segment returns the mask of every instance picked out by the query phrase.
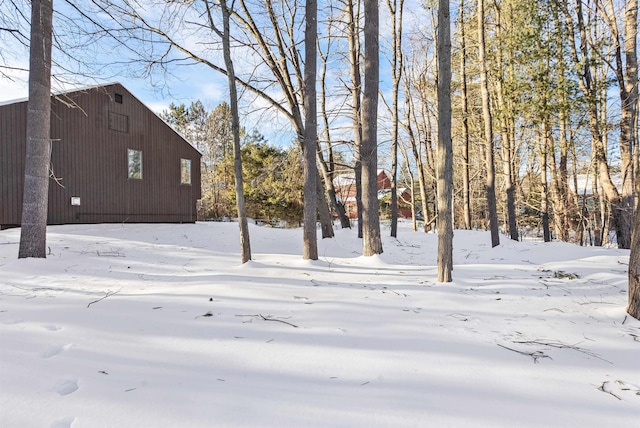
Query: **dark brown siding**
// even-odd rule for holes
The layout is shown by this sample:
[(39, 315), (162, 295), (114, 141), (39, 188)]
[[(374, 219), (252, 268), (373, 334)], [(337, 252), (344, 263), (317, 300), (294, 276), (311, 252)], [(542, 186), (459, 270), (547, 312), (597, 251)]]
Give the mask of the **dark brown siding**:
[(0, 106), (0, 225), (14, 225), (20, 223), (23, 185), (24, 177), (24, 163), (26, 136), (26, 102)]
[[(52, 101), (52, 172), (56, 177), (50, 181), (49, 198), (49, 224), (119, 222), (194, 222), (196, 218), (196, 203), (200, 196), (200, 154), (182, 138), (119, 84), (65, 94)], [(2, 200), (0, 211), (0, 225), (20, 224), (25, 140), (26, 106), (25, 102), (0, 107), (0, 156)], [(143, 150), (143, 180), (128, 178), (128, 149)], [(180, 185), (180, 158), (190, 159), (192, 168), (192, 185)], [(71, 197), (80, 197), (80, 206), (71, 206)], [(122, 104), (114, 101), (115, 93), (122, 95)]]

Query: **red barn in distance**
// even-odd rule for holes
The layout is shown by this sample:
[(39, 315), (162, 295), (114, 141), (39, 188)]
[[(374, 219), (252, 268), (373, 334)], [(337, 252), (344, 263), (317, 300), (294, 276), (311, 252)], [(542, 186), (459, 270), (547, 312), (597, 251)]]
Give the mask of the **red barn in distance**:
[[(354, 173), (341, 174), (335, 177), (334, 182), (338, 202), (343, 204), (348, 217), (354, 219), (358, 217), (356, 198), (356, 186)], [(384, 169), (378, 170), (377, 179), (378, 199), (381, 205), (381, 211), (385, 214), (390, 208), (389, 198), (391, 190), (391, 177)], [(412, 218), (410, 203), (412, 203), (412, 197), (410, 189), (406, 188), (398, 188), (398, 216), (401, 218)]]

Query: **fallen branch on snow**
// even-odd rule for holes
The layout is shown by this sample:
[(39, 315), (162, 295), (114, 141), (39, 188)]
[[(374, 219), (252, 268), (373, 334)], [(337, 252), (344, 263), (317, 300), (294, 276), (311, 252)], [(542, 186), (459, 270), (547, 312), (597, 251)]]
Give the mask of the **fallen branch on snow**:
[(581, 348), (575, 345), (571, 345), (561, 342), (548, 341), (538, 340), (533, 340), (531, 341), (515, 341), (512, 343), (527, 344), (536, 345), (547, 346), (560, 349), (571, 349), (592, 357), (599, 359), (610, 364), (614, 364), (612, 362), (605, 359), (601, 357), (597, 354), (587, 349)]
[(517, 350), (500, 344), (496, 344), (499, 346), (505, 349), (524, 355), (531, 357), (536, 364), (538, 363), (538, 359), (543, 358), (547, 358), (552, 359), (552, 358), (544, 353), (545, 352), (539, 351), (529, 352)]
[(103, 300), (113, 295), (118, 293), (121, 290), (116, 290), (118, 291), (111, 292), (107, 292), (106, 295), (101, 298), (91, 302), (87, 305), (87, 309), (88, 308), (93, 304)]
[(261, 314), (254, 314), (252, 315), (237, 315), (235, 316), (242, 317), (246, 317), (259, 318), (263, 320), (264, 321), (271, 321), (283, 323), (291, 326), (295, 328), (298, 328), (298, 326), (291, 323), (287, 321), (275, 318), (274, 319), (271, 315), (265, 316)]
[(609, 394), (621, 401), (622, 401), (622, 398), (615, 394), (611, 391), (606, 389), (606, 386), (604, 386), (610, 382), (608, 381), (604, 381), (600, 387), (598, 387), (598, 390)]

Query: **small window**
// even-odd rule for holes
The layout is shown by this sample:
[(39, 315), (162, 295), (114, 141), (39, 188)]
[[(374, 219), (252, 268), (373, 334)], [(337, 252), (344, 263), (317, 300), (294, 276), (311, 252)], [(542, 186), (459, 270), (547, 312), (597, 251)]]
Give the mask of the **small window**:
[(114, 101), (117, 103), (122, 104), (123, 102), (123, 98), (122, 94), (115, 93), (114, 96)]
[(128, 177), (131, 179), (142, 179), (142, 150), (128, 149)]
[(183, 184), (187, 185), (191, 185), (191, 160), (182, 158), (180, 160), (180, 183)]

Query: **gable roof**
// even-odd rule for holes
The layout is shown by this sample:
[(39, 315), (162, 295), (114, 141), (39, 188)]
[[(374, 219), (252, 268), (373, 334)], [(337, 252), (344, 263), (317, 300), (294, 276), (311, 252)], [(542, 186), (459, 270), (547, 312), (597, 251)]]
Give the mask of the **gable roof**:
[[(166, 126), (170, 129), (191, 147), (201, 156), (202, 154), (197, 148), (190, 143), (187, 139), (168, 124), (154, 111), (123, 85), (118, 82), (111, 82), (109, 83), (92, 85), (82, 86), (73, 89), (53, 92), (52, 97), (67, 105), (73, 106), (74, 102), (71, 98), (74, 95), (78, 93), (85, 93), (90, 91), (104, 89), (107, 93), (107, 88), (115, 86), (124, 91), (137, 102), (144, 107)], [(28, 102), (28, 97), (24, 97), (17, 99), (9, 100), (0, 102), (0, 107), (19, 103)]]

